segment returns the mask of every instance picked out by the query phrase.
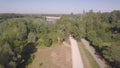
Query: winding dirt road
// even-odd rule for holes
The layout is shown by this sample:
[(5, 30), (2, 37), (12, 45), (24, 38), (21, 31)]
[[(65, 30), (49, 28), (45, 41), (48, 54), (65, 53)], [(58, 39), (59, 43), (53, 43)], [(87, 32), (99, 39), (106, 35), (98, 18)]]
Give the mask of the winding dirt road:
[(77, 42), (76, 41), (73, 37), (70, 36), (69, 38), (71, 45), (72, 58), (72, 68), (84, 68), (82, 60), (78, 46)]

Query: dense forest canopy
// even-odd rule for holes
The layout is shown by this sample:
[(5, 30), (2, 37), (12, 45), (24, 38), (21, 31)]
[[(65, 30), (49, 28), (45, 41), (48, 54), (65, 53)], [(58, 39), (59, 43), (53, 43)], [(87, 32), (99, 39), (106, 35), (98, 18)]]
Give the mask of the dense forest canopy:
[(51, 47), (52, 45), (56, 45), (62, 43), (63, 41), (67, 41), (70, 34), (76, 39), (80, 42), (81, 38), (85, 38), (90, 41), (91, 44), (111, 65), (111, 66), (115, 68), (119, 68), (120, 66), (120, 22), (120, 12), (119, 10), (115, 10), (111, 12), (102, 12), (104, 13), (99, 12), (95, 12), (91, 11), (81, 14), (61, 15), (61, 19), (57, 20), (56, 23), (48, 23), (44, 17), (46, 15), (32, 15), (12, 14), (0, 14), (0, 68), (18, 68), (23, 67), (21, 68), (27, 67), (27, 63), (28, 65), (34, 59), (32, 53), (34, 53), (36, 50), (36, 46), (39, 47)]

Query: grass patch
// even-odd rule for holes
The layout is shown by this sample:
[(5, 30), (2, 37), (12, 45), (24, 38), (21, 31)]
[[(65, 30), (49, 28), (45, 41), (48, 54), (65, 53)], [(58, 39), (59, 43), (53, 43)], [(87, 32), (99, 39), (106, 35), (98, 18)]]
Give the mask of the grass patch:
[(84, 65), (85, 68), (101, 68), (99, 66), (92, 56), (89, 52), (81, 42), (78, 42), (79, 48), (82, 58)]

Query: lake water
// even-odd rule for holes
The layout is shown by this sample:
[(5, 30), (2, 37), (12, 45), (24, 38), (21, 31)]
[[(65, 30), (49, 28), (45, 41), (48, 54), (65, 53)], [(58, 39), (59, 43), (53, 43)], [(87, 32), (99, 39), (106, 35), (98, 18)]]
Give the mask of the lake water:
[(47, 22), (51, 23), (55, 23), (57, 21), (54, 19), (47, 19)]

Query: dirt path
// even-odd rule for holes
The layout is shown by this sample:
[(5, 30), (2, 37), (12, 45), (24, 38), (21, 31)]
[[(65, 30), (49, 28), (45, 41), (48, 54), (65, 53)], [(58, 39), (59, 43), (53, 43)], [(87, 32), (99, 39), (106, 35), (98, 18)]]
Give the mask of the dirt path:
[(72, 58), (72, 68), (84, 68), (81, 56), (79, 50), (78, 45), (76, 41), (73, 37), (69, 36), (71, 37), (69, 37), (71, 45)]
[(102, 59), (101, 58), (98, 54), (97, 56), (96, 53), (95, 49), (91, 46), (90, 46), (88, 41), (84, 39), (81, 40), (83, 44), (84, 44), (86, 48), (91, 54), (98, 64), (99, 64), (100, 68), (108, 68), (108, 66), (106, 65), (104, 60)]

